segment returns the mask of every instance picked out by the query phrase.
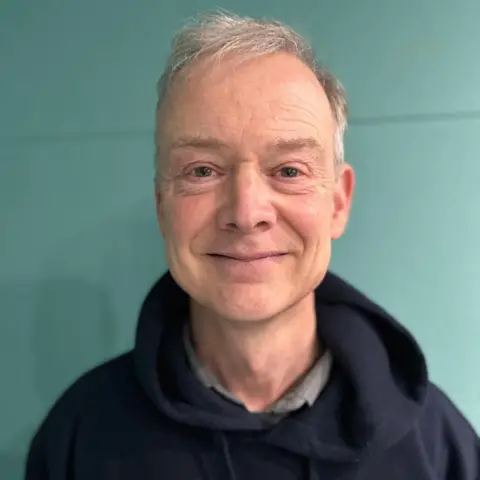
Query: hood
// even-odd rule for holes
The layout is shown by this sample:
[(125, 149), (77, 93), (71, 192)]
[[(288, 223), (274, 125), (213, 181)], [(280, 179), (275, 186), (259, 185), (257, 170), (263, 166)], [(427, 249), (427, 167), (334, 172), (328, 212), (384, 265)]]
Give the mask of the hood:
[(410, 334), (384, 310), (339, 277), (329, 272), (315, 292), (318, 335), (331, 352), (334, 364), (331, 379), (315, 404), (310, 408), (284, 419), (273, 427), (260, 415), (251, 414), (240, 406), (219, 399), (217, 395), (204, 387), (189, 367), (182, 342), (182, 322), (188, 317), (189, 303), (187, 295), (167, 272), (153, 287), (142, 305), (137, 331), (134, 353), (136, 373), (142, 386), (151, 400), (164, 415), (181, 424), (208, 429), (221, 435), (233, 431), (261, 431), (265, 441), (306, 457), (341, 462), (358, 462), (362, 456), (378, 448), (388, 448), (403, 438), (413, 427), (425, 400), (428, 383), (426, 364), (420, 348)]

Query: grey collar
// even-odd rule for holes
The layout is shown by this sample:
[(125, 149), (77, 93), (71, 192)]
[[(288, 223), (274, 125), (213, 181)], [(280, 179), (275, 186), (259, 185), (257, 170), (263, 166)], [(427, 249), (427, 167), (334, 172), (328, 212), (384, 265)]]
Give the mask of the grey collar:
[[(306, 405), (312, 406), (329, 380), (332, 367), (332, 357), (329, 351), (325, 350), (312, 367), (298, 384), (275, 403), (266, 413), (283, 414), (289, 413), (299, 409)], [(243, 406), (243, 403), (224, 387), (221, 384), (214, 374), (201, 364), (194, 350), (190, 335), (190, 330), (187, 321), (184, 330), (184, 341), (187, 357), (191, 367), (201, 382), (208, 388), (210, 388), (229, 400), (234, 402)]]

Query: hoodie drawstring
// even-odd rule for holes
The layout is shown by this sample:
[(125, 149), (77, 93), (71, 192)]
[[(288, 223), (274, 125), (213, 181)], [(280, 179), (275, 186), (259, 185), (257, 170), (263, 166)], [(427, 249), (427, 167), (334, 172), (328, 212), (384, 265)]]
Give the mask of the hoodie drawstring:
[[(226, 469), (228, 474), (228, 478), (222, 475), (225, 480), (238, 480), (233, 464), (228, 440), (224, 433), (220, 432), (215, 432), (213, 436), (214, 442), (217, 446), (224, 460)], [(316, 466), (316, 461), (311, 458), (307, 460), (307, 475), (306, 480), (317, 480), (319, 479)], [(212, 472), (205, 462), (206, 459), (201, 456), (199, 460), (207, 470), (203, 472), (208, 475), (205, 480), (217, 480), (218, 475), (214, 474), (211, 477)]]
[[(237, 476), (234, 469), (230, 452), (228, 441), (226, 437), (223, 433), (219, 432), (220, 433), (215, 434), (215, 442), (219, 444), (221, 452), (225, 461), (228, 473), (228, 480), (237, 480)], [(310, 458), (308, 461), (308, 476), (307, 480), (318, 480), (316, 464), (315, 460)]]
[(318, 480), (317, 472), (315, 462), (314, 460), (310, 458), (308, 461), (308, 480)]
[(227, 438), (224, 434), (220, 432), (216, 435), (216, 439), (220, 444), (222, 455), (223, 455), (228, 472), (229, 475), (228, 480), (237, 480), (237, 478), (233, 465)]
[[(224, 467), (221, 468), (222, 472), (220, 477), (218, 470), (218, 463), (212, 464), (212, 460), (209, 456), (197, 451), (197, 450), (193, 452), (203, 472), (202, 478), (206, 480), (217, 480), (220, 478), (227, 480), (238, 480), (233, 465), (228, 442), (226, 436), (220, 432), (215, 432), (213, 435), (214, 444), (216, 448), (215, 455), (219, 453), (224, 461)], [(225, 467), (227, 471), (228, 477), (225, 476)]]

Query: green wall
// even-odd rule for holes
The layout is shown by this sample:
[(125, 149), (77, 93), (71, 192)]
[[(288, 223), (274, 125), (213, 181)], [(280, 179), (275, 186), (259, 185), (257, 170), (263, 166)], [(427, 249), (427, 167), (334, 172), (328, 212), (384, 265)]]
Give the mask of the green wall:
[[(0, 479), (20, 480), (24, 455), (30, 435), (56, 397), (77, 375), (104, 359), (131, 346), (138, 308), (146, 291), (165, 268), (162, 246), (154, 219), (152, 153), (152, 131), (156, 80), (161, 71), (172, 34), (189, 15), (219, 6), (206, 0), (75, 0), (0, 0)], [(347, 139), (347, 157), (357, 170), (358, 184), (351, 224), (346, 236), (335, 245), (333, 267), (397, 315), (416, 335), (429, 357), (432, 378), (445, 388), (476, 427), (480, 429), (480, 348), (480, 216), (480, 63), (477, 56), (480, 43), (480, 2), (476, 0), (362, 0), (291, 1), (231, 0), (219, 5), (239, 13), (274, 16), (288, 22), (313, 41), (321, 58), (341, 77), (349, 92), (352, 120)]]

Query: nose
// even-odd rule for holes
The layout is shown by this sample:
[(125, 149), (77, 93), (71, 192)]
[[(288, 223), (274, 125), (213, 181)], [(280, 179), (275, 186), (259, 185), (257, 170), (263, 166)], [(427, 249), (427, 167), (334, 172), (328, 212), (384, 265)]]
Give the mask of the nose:
[(218, 219), (219, 225), (222, 230), (236, 231), (247, 234), (264, 231), (271, 229), (277, 220), (277, 213), (272, 201), (272, 191), (267, 182), (257, 170), (255, 166), (246, 164), (239, 167), (232, 173), (231, 181), (226, 183), (225, 201), (218, 212)]

